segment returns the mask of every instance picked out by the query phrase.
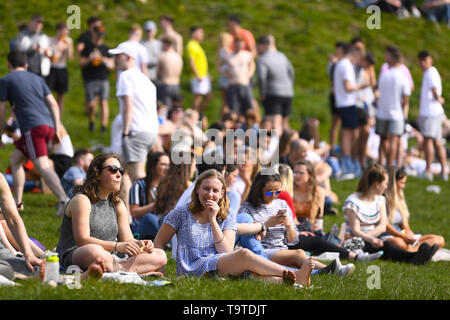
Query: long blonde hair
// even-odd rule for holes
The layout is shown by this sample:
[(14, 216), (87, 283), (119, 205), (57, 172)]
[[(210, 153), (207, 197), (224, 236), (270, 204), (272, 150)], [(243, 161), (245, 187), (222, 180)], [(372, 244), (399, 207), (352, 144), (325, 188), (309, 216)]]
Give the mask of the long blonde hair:
[(217, 214), (217, 220), (225, 220), (228, 216), (230, 204), (227, 194), (226, 188), (227, 188), (226, 184), (225, 179), (222, 174), (215, 169), (209, 169), (198, 176), (193, 190), (191, 196), (191, 203), (189, 204), (189, 208), (193, 215), (200, 213), (204, 208), (199, 199), (198, 194), (198, 189), (203, 181), (210, 178), (215, 178), (219, 180), (222, 184), (223, 197), (218, 202), (219, 207), (219, 211)]
[(276, 171), (279, 173), (282, 185), (282, 189), (289, 193), (292, 199), (294, 197), (293, 182), (293, 172), (291, 168), (287, 165), (282, 163), (281, 164), (277, 164), (274, 166)]
[(389, 222), (392, 224), (395, 218), (395, 213), (398, 209), (402, 217), (402, 221), (407, 221), (410, 215), (405, 199), (403, 190), (398, 190), (397, 186), (397, 182), (407, 176), (407, 174), (403, 168), (398, 169), (392, 168), (394, 169), (389, 170), (389, 180), (388, 187), (385, 193), (387, 204), (387, 213)]

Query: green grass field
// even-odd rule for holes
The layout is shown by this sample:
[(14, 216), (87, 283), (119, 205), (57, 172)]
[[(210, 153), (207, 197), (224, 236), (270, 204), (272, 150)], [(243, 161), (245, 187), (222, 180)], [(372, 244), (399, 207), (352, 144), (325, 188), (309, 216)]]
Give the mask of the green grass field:
[[(111, 48), (127, 38), (127, 28), (134, 22), (141, 23), (149, 19), (157, 20), (160, 15), (169, 13), (176, 18), (175, 26), (187, 41), (189, 28), (193, 23), (204, 26), (206, 36), (204, 47), (208, 56), (213, 79), (219, 77), (214, 67), (219, 32), (225, 29), (226, 19), (231, 13), (241, 13), (244, 27), (253, 31), (256, 37), (269, 32), (275, 35), (279, 49), (290, 58), (296, 70), (295, 95), (291, 125), (298, 130), (303, 116), (313, 116), (321, 119), (321, 136), (328, 141), (329, 115), (327, 97), (329, 83), (326, 73), (327, 55), (333, 51), (335, 40), (347, 40), (360, 34), (377, 57), (377, 71), (383, 60), (384, 47), (388, 44), (398, 44), (402, 50), (415, 81), (416, 89), (412, 94), (410, 120), (417, 118), (421, 72), (415, 58), (419, 50), (426, 47), (435, 57), (436, 65), (442, 76), (444, 96), (449, 101), (450, 59), (449, 30), (443, 28), (439, 31), (428, 21), (413, 19), (400, 21), (394, 16), (382, 14), (381, 30), (367, 30), (366, 24), (367, 15), (364, 10), (357, 10), (347, 1), (328, 0), (318, 1), (289, 1), (285, 0), (259, 1), (222, 0), (218, 1), (148, 1), (146, 5), (136, 1), (106, 0), (99, 5), (86, 1), (76, 1), (81, 10), (82, 30), (73, 30), (71, 35), (75, 40), (86, 27), (86, 19), (92, 15), (102, 16), (107, 30), (106, 42)], [(450, 299), (450, 281), (448, 262), (438, 262), (418, 267), (411, 265), (380, 261), (374, 262), (381, 269), (381, 289), (370, 290), (367, 286), (369, 264), (356, 263), (357, 269), (350, 277), (343, 279), (331, 276), (313, 277), (314, 289), (302, 290), (250, 280), (241, 281), (231, 280), (218, 281), (209, 279), (176, 278), (174, 260), (169, 260), (166, 277), (173, 282), (171, 286), (155, 288), (99, 282), (88, 279), (80, 290), (70, 290), (64, 287), (50, 288), (33, 281), (21, 282), (21, 287), (0, 287), (0, 299), (75, 299), (85, 300), (112, 299), (150, 300), (207, 299), (245, 300), (296, 299)], [(440, 195), (424, 191), (429, 183), (410, 177), (406, 191), (407, 200), (411, 213), (411, 226), (417, 234), (435, 233), (450, 239), (449, 204), (450, 191), (447, 183), (435, 181), (443, 189)], [(47, 1), (29, 0), (0, 2), (0, 42), (5, 44), (0, 47), (0, 77), (7, 73), (6, 63), (7, 43), (15, 36), (18, 23), (27, 22), (32, 13), (37, 12), (46, 16), (45, 31), (52, 36), (54, 26), (68, 17), (66, 9), (70, 2), (59, 0)], [(66, 107), (62, 119), (70, 134), (75, 147), (87, 147), (100, 143), (109, 145), (109, 134), (89, 133), (84, 112), (84, 94), (77, 60), (69, 62), (70, 88), (66, 98)], [(21, 213), (30, 236), (38, 239), (51, 250), (58, 242), (60, 219), (55, 217), (56, 208), (50, 206), (57, 201), (53, 195), (28, 194), (24, 195), (25, 211)], [(333, 187), (341, 201), (335, 206), (340, 209), (345, 198), (356, 189), (357, 181), (333, 182)], [(220, 114), (220, 94), (216, 88), (206, 114), (212, 123)], [(6, 171), (13, 148), (10, 144), (0, 151), (0, 170)], [(186, 109), (191, 103), (188, 74), (186, 68), (181, 79)], [(118, 106), (114, 94), (115, 90), (114, 77), (111, 76), (111, 119), (117, 114)], [(341, 214), (335, 217), (325, 216), (325, 229), (329, 230), (332, 224), (344, 222)]]

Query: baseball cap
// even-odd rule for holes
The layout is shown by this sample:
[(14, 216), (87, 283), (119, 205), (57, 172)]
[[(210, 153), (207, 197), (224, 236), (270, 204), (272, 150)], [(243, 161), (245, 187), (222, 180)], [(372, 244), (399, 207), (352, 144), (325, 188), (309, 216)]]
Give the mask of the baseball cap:
[(124, 42), (120, 44), (119, 45), (117, 48), (111, 49), (108, 52), (113, 55), (124, 54), (133, 58), (136, 59), (137, 55), (137, 52), (135, 46), (128, 42)]
[(156, 23), (154, 21), (148, 20), (150, 21), (146, 21), (143, 26), (144, 31), (155, 30), (157, 29)]

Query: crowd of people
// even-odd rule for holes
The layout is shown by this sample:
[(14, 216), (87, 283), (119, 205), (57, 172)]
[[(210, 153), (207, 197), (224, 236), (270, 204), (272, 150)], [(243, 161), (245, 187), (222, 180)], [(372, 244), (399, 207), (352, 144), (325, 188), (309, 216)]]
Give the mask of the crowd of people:
[(377, 5), (382, 10), (389, 13), (397, 15), (398, 18), (405, 19), (410, 17), (419, 18), (423, 17), (439, 26), (439, 23), (444, 23), (450, 28), (450, 0), (424, 0), (422, 6), (417, 5), (415, 0), (354, 0), (355, 5), (360, 8), (365, 8), (373, 5)]
[[(89, 29), (75, 41), (84, 83), (88, 130), (94, 131), (98, 102), (101, 110), (100, 132), (105, 132), (109, 125), (109, 73), (116, 72), (116, 94), (120, 109), (111, 126), (111, 146), (97, 157), (86, 145), (74, 150), (69, 133), (63, 125), (64, 96), (68, 88), (67, 60), (73, 58), (73, 42), (65, 25), (58, 23), (56, 37), (48, 38), (42, 31), (43, 17), (34, 14), (29, 25), (13, 39), (7, 59), (10, 73), (0, 79), (0, 134), (4, 133), (17, 145), (10, 158), (11, 172), (10, 183), (0, 174), (0, 204), (5, 222), (0, 225), (0, 271), (11, 276), (11, 270), (30, 276), (34, 266), (44, 267), (41, 259), (46, 248), (27, 234), (19, 213), (25, 206), (22, 200), (26, 179), (24, 164), (29, 159), (46, 186), (58, 199), (57, 216), (62, 218), (57, 249), (63, 270), (75, 264), (84, 271), (83, 277), (100, 277), (104, 272), (127, 271), (143, 274), (164, 274), (167, 261), (166, 250), (172, 249), (177, 275), (248, 277), (309, 287), (312, 276), (325, 274), (350, 275), (355, 269), (354, 263), (342, 264), (340, 259), (364, 262), (385, 259), (419, 265), (427, 263), (446, 242), (442, 235), (414, 235), (408, 222), (409, 213), (403, 192), (408, 174), (418, 174), (417, 161), (423, 161), (419, 174), (432, 181), (435, 177), (434, 166), (440, 165), (437, 175), (448, 182), (447, 154), (441, 138), (450, 125), (444, 114), (441, 79), (430, 52), (418, 52), (418, 62), (423, 71), (418, 126), (408, 125), (409, 99), (415, 84), (397, 46), (386, 46), (385, 61), (377, 81), (374, 55), (366, 50), (362, 38), (336, 42), (334, 54), (329, 57), (331, 126), (329, 144), (320, 139), (319, 119), (305, 118), (299, 133), (290, 127), (295, 79), (293, 64), (277, 49), (274, 35), (267, 34), (255, 39), (252, 33), (242, 27), (239, 16), (228, 17), (227, 30), (220, 35), (217, 63), (222, 101), (221, 119), (210, 124), (204, 113), (211, 97), (213, 83), (208, 70), (208, 59), (201, 45), (205, 35), (202, 27), (192, 26), (189, 30), (190, 39), (184, 48), (183, 37), (174, 29), (174, 19), (168, 15), (160, 18), (161, 36), (157, 38), (157, 24), (152, 20), (130, 26), (127, 40), (112, 48), (104, 45), (105, 29), (99, 17), (88, 18)], [(342, 211), (346, 220), (340, 231), (323, 229), (326, 215), (340, 213), (334, 205), (340, 201), (331, 185), (330, 179), (359, 179), (358, 189), (345, 200)], [(184, 108), (180, 87), (181, 71), (188, 67), (193, 100), (191, 108)], [(327, 265), (312, 257), (325, 252), (336, 252), (340, 257)], [(408, 140), (411, 136), (418, 140), (414, 150), (425, 157), (413, 159)], [(11, 105), (10, 119), (5, 119), (8, 101)], [(254, 94), (254, 85), (259, 89), (259, 101)], [(439, 163), (433, 163), (436, 153)], [(261, 117), (259, 102), (264, 112)]]

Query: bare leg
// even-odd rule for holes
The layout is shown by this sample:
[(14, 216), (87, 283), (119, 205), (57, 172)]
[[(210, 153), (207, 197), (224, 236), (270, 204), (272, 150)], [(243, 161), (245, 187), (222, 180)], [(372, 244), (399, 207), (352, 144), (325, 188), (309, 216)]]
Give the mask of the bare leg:
[(104, 262), (102, 258), (98, 257), (96, 260), (89, 265), (86, 271), (81, 274), (81, 279), (84, 280), (90, 278), (100, 279), (107, 270)]
[(136, 256), (132, 256), (126, 261), (121, 264), (123, 268), (130, 272), (136, 272), (139, 274), (146, 274), (153, 273), (159, 270), (165, 266), (167, 262), (167, 258), (165, 253), (163, 250), (155, 248), (152, 253), (142, 253)]
[(443, 236), (430, 234), (431, 235), (424, 235), (419, 238), (419, 241), (417, 246), (415, 247), (419, 248), (421, 244), (426, 242), (427, 243), (431, 246), (435, 245), (433, 244), (438, 244), (439, 248), (443, 248), (445, 245), (445, 239), (442, 237)]
[(431, 165), (433, 161), (434, 157), (433, 140), (429, 138), (424, 138), (424, 147), (426, 164), (426, 168), (425, 172), (427, 173), (431, 173)]
[(287, 276), (287, 281), (292, 278), (292, 273), (285, 273), (286, 270), (278, 264), (258, 256), (249, 250), (247, 249), (240, 249), (240, 250), (221, 256), (218, 262), (217, 268), (220, 273), (225, 276), (229, 274), (236, 276), (241, 275), (244, 271), (249, 271), (256, 274), (257, 276), (265, 278), (271, 278), (275, 277), (283, 279), (283, 275)]
[(36, 168), (39, 172), (46, 183), (55, 196), (59, 199), (60, 202), (66, 200), (67, 196), (62, 186), (59, 178), (54, 170), (50, 167), (49, 160), (47, 156), (41, 156), (33, 161)]
[(101, 123), (102, 127), (107, 127), (109, 119), (109, 109), (108, 100), (104, 99), (102, 99), (101, 102)]
[(13, 177), (14, 197), (16, 204), (22, 203), (23, 192), (25, 181), (25, 172), (22, 166), (25, 160), (25, 156), (20, 150), (16, 149), (11, 153), (10, 164), (11, 168)]
[(368, 124), (359, 128), (359, 141), (358, 146), (359, 159), (361, 166), (361, 168), (364, 168), (366, 161), (366, 157), (367, 143), (369, 135), (370, 125)]
[(393, 165), (395, 159), (397, 159), (398, 152), (399, 148), (400, 136), (392, 135), (391, 134), (390, 141), (390, 147), (388, 157), (388, 161), (387, 166), (389, 167)]
[(60, 116), (62, 119), (62, 116), (64, 108), (64, 94), (58, 93), (57, 96), (57, 101), (60, 111)]
[(87, 270), (89, 266), (100, 258), (103, 260), (104, 267), (106, 268), (106, 272), (115, 272), (120, 270), (125, 271), (125, 270), (113, 257), (110, 252), (104, 250), (101, 246), (93, 244), (89, 244), (84, 246), (77, 248), (74, 252), (72, 256), (72, 264), (79, 266), (83, 270)]
[[(278, 264), (297, 268), (301, 268), (304, 262), (310, 258), (303, 250), (300, 249), (296, 250), (281, 250), (275, 253), (272, 257), (271, 261), (278, 263)], [(315, 266), (318, 270), (326, 266), (325, 265), (315, 260)]]
[(447, 164), (446, 153), (445, 149), (440, 140), (436, 139), (434, 139), (433, 142), (434, 142), (434, 146), (436, 151), (437, 157), (441, 165), (441, 173), (443, 174), (447, 173), (447, 168), (446, 170)]
[(89, 122), (94, 124), (96, 115), (97, 107), (97, 99), (99, 98), (95, 98), (87, 103), (87, 107)]
[(331, 150), (335, 150), (334, 149), (336, 145), (338, 131), (341, 124), (341, 120), (338, 114), (333, 114), (332, 117), (332, 122), (330, 130), (330, 144)]
[(280, 138), (282, 133), (283, 127), (283, 118), (281, 114), (276, 114), (272, 116), (273, 122), (273, 127), (277, 132), (277, 133)]

